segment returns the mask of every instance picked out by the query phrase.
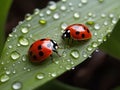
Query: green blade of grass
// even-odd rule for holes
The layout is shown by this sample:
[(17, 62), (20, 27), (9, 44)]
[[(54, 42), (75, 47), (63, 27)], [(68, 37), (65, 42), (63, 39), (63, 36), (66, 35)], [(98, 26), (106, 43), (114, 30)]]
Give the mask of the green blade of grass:
[(120, 46), (120, 41), (119, 37), (120, 33), (120, 20), (119, 20), (114, 29), (113, 30), (113, 31), (110, 37), (105, 43), (100, 46), (101, 49), (106, 52), (112, 56), (117, 58), (120, 59), (120, 48), (119, 44)]
[[(36, 9), (33, 15), (27, 15), (26, 19), (22, 22), (19, 22), (19, 24), (13, 31), (9, 36), (6, 42), (0, 61), (0, 80), (1, 80), (0, 84), (0, 88), (2, 88), (2, 90), (15, 89), (16, 87), (25, 90), (29, 90), (34, 89), (42, 85), (60, 75), (66, 71), (69, 70), (82, 62), (91, 55), (92, 52), (106, 39), (105, 37), (111, 32), (119, 18), (120, 10), (119, 0), (107, 0), (101, 1), (95, 0), (84, 2), (79, 1), (81, 0), (69, 0), (65, 1), (63, 0), (52, 6), (39, 11), (40, 10)], [(56, 41), (58, 44), (60, 48), (58, 50), (59, 54), (61, 54), (61, 57), (60, 57), (53, 53), (53, 60), (52, 62), (50, 57), (44, 62), (38, 65), (35, 65), (29, 62), (27, 55), (29, 47), (34, 41), (43, 38), (45, 38), (48, 37)], [(64, 42), (61, 38), (61, 37), (63, 30), (66, 25), (74, 24), (75, 23), (82, 23), (87, 24), (87, 25), (92, 33), (92, 37), (90, 40), (82, 41), (74, 41), (69, 46), (66, 39)]]
[(4, 45), (5, 35), (5, 24), (8, 13), (10, 6), (12, 2), (12, 0), (0, 0), (0, 56)]

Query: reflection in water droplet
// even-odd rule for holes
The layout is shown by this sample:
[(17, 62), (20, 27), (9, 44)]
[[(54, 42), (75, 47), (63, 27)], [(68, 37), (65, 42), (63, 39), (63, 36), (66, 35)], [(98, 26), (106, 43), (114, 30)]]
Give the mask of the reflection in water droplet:
[(42, 25), (44, 25), (48, 22), (44, 19), (40, 19), (42, 20), (39, 20), (39, 23)]
[(2, 75), (0, 78), (1, 83), (2, 82), (5, 82), (9, 80), (10, 79), (8, 75)]
[(36, 78), (40, 80), (44, 78), (45, 75), (42, 73), (38, 73), (36, 76)]
[(89, 1), (87, 0), (81, 0), (82, 3), (85, 4)]
[(23, 37), (20, 37), (19, 39), (19, 43), (24, 46), (30, 45), (29, 44), (28, 39)]
[(49, 1), (48, 6), (50, 10), (55, 10), (57, 7), (56, 3), (53, 1)]
[(97, 31), (98, 30), (100, 29), (100, 25), (99, 24), (95, 24), (94, 27)]
[(11, 58), (14, 60), (18, 59), (20, 56), (20, 55), (17, 51), (13, 51), (11, 54)]
[(70, 54), (72, 57), (76, 59), (79, 58), (80, 54), (79, 56), (79, 51), (77, 50), (72, 50)]
[(12, 89), (14, 90), (17, 90), (22, 88), (22, 83), (17, 81), (18, 82), (14, 82), (12, 85)]
[(98, 46), (98, 43), (97, 42), (93, 42), (92, 44), (92, 48), (93, 46), (94, 48)]
[(64, 29), (62, 30), (66, 29), (67, 25), (67, 24), (63, 22), (62, 24), (61, 22), (61, 29)]
[(28, 33), (28, 28), (24, 27), (21, 29), (22, 34), (23, 33)]
[(60, 17), (58, 13), (54, 13), (56, 14), (53, 14), (53, 18), (57, 20), (57, 19), (61, 18)]
[(74, 18), (78, 19), (80, 16), (78, 12), (77, 12), (75, 13), (74, 13), (73, 17), (74, 15)]

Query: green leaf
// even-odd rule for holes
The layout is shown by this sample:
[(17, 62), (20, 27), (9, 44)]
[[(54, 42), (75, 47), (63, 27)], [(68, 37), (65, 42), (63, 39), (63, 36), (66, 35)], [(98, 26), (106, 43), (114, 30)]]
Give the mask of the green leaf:
[(120, 43), (120, 39), (119, 38), (120, 32), (119, 28), (120, 30), (120, 19), (113, 30), (112, 34), (111, 35), (105, 43), (100, 46), (101, 49), (106, 52), (112, 56), (117, 58), (120, 59), (120, 45), (119, 47)]
[(12, 0), (0, 0), (0, 56), (4, 45), (5, 35), (5, 24), (8, 13), (8, 11), (12, 2)]
[[(8, 90), (17, 88), (21, 88), (24, 90), (29, 90), (34, 89), (57, 77), (66, 71), (74, 67), (82, 62), (91, 55), (91, 54), (105, 39), (106, 35), (107, 35), (112, 32), (112, 30), (114, 27), (119, 18), (119, 14), (120, 10), (119, 0), (103, 0), (105, 1), (92, 0), (92, 2), (89, 0), (86, 2), (78, 0), (62, 0), (56, 4), (56, 3), (42, 10), (35, 9), (33, 16), (28, 14), (23, 22), (19, 22), (19, 24), (13, 31), (9, 36), (6, 42), (0, 61), (0, 80), (1, 80), (0, 84), (0, 88), (2, 88), (2, 90)], [(58, 43), (60, 48), (58, 50), (59, 54), (61, 54), (61, 58), (54, 53), (53, 52), (53, 57), (54, 59), (49, 58), (44, 62), (38, 65), (35, 65), (29, 62), (29, 60), (27, 56), (29, 46), (36, 40), (43, 38), (44, 38), (48, 37), (54, 40)], [(66, 24), (68, 25), (73, 24), (76, 23), (82, 23), (87, 24), (87, 25), (92, 33), (92, 37), (90, 40), (80, 41), (74, 41), (70, 43), (70, 46), (67, 41), (68, 40), (62, 40), (61, 37), (63, 30), (66, 26)]]

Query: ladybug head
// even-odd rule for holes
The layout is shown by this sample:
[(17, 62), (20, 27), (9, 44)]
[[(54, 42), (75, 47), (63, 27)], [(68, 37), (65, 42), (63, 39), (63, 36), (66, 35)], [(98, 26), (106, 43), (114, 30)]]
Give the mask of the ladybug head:
[(58, 43), (57, 45), (56, 41), (52, 40), (51, 41), (53, 45), (53, 51), (57, 49), (58, 49)]
[(69, 38), (70, 38), (70, 30), (65, 30), (65, 31), (62, 36), (62, 39)]

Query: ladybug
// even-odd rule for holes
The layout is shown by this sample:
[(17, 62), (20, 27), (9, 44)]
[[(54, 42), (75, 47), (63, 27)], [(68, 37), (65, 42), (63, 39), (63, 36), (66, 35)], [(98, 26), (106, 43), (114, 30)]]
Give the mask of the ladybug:
[(57, 50), (58, 46), (56, 42), (54, 40), (47, 38), (43, 38), (45, 39), (41, 39), (34, 42), (30, 47), (28, 53), (29, 58), (31, 62), (42, 62), (43, 61), (50, 56), (52, 56), (52, 53), (55, 52), (58, 54)]
[(87, 26), (86, 26), (82, 24), (74, 24), (70, 25), (65, 29), (63, 34), (62, 37), (63, 39), (67, 38), (70, 39), (71, 38), (75, 40), (86, 40), (91, 38), (92, 36), (91, 32), (90, 31)]

